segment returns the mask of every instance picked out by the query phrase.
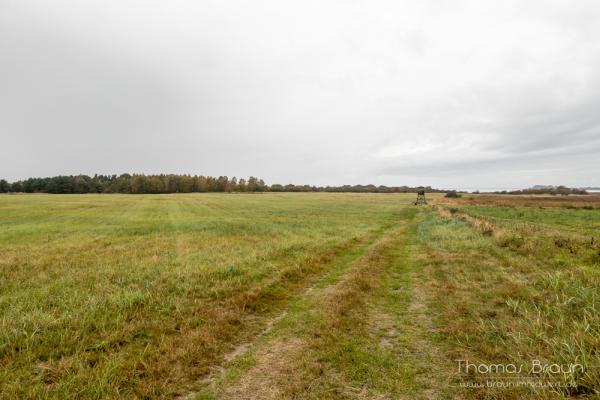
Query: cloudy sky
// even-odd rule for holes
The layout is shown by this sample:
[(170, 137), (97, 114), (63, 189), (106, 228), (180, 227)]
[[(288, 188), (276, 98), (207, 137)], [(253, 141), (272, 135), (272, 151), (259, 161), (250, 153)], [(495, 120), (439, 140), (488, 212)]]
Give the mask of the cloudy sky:
[(0, 0), (0, 177), (12, 180), (34, 176), (87, 173), (160, 172), (239, 176), (257, 175), (272, 183), (431, 185), (438, 187), (524, 187), (534, 184), (600, 185), (600, 3), (596, 0), (483, 1), (215, 0), (52, 0)]

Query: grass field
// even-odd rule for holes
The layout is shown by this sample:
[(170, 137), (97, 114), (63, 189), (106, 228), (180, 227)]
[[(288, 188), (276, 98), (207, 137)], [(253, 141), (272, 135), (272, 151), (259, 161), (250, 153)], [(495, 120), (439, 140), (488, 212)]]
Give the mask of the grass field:
[[(430, 206), (413, 207), (414, 194), (272, 194), (249, 195), (217, 194), (136, 195), (0, 195), (0, 398), (148, 399), (153, 398), (198, 399), (509, 399), (600, 398), (600, 196), (539, 197), (470, 195), (455, 200), (430, 195)], [(502, 388), (474, 387), (491, 377), (473, 369), (460, 369), (457, 360), (467, 360), (473, 364), (530, 365), (534, 359), (545, 365), (581, 365), (573, 370), (494, 374), (498, 381), (514, 383)], [(539, 382), (561, 385), (553, 388), (515, 382)]]

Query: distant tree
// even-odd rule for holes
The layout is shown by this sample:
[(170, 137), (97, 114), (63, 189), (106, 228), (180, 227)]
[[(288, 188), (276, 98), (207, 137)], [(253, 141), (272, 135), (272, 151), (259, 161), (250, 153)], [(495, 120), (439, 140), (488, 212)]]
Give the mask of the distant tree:
[(23, 186), (21, 182), (16, 182), (12, 183), (10, 188), (10, 192), (14, 192), (18, 193), (19, 192), (23, 192)]
[(177, 177), (175, 175), (169, 174), (171, 175), (167, 175), (167, 192), (170, 193), (175, 193), (179, 192), (179, 186), (177, 181)]
[(104, 189), (102, 180), (103, 176), (95, 174), (94, 177), (91, 178), (89, 182), (89, 192), (92, 193), (101, 193)]
[(238, 190), (241, 192), (245, 192), (247, 191), (247, 187), (246, 180), (242, 178), (240, 178), (238, 182)]
[[(22, 182), (23, 191), (27, 193), (30, 193), (35, 192), (39, 190), (41, 185), (39, 183), (40, 179), (36, 178), (30, 178)], [(45, 184), (44, 187), (45, 189)]]
[(210, 192), (217, 192), (218, 190), (217, 180), (216, 178), (207, 176), (206, 178), (207, 184), (207, 191)]
[(196, 178), (196, 184), (198, 193), (199, 192), (207, 192), (208, 190), (208, 182), (206, 177), (204, 176), (200, 176)]
[(108, 192), (121, 193), (131, 193), (131, 188), (130, 184), (131, 176), (130, 174), (122, 174), (111, 181), (111, 183), (107, 189)]
[(51, 178), (45, 190), (49, 193), (60, 194), (65, 194), (74, 193), (75, 180), (73, 176), (58, 176)]
[(146, 179), (144, 176), (140, 175), (134, 175), (129, 181), (129, 193), (139, 194), (148, 193), (146, 187)]
[(180, 177), (180, 192), (187, 193), (189, 193), (193, 191), (193, 178), (189, 175), (184, 175)]
[(251, 192), (255, 192), (257, 189), (258, 185), (258, 181), (256, 177), (250, 176), (246, 187), (246, 191)]
[(160, 193), (169, 193), (170, 187), (170, 180), (169, 176), (165, 175), (166, 174), (162, 174), (157, 177), (160, 179), (161, 183), (161, 187), (162, 189)]
[(230, 188), (230, 191), (235, 192), (239, 191), (238, 190), (238, 184), (236, 176), (232, 177), (229, 184)]
[(162, 180), (157, 176), (148, 176), (146, 180), (146, 186), (145, 184), (146, 193), (150, 193), (157, 194), (162, 193), (164, 192), (164, 188)]
[[(33, 193), (37, 192), (56, 193), (134, 193), (138, 194), (152, 193), (227, 192), (233, 191), (246, 192), (346, 192), (369, 193), (403, 193), (416, 192), (418, 189), (406, 186), (362, 185), (327, 186), (323, 187), (290, 184), (286, 185), (276, 184), (269, 187), (262, 179), (252, 176), (247, 179), (230, 179), (226, 176), (215, 177), (198, 175), (181, 175), (169, 174), (151, 175), (137, 174), (131, 175), (126, 173), (119, 175), (95, 175), (91, 177), (86, 175), (68, 176), (58, 176), (43, 178), (29, 178), (25, 180), (9, 183), (5, 180), (0, 180), (0, 192), (24, 192)], [(585, 190), (562, 187), (555, 188), (551, 187), (552, 193), (579, 194), (585, 194)], [(425, 187), (426, 192), (443, 192), (429, 187)], [(512, 193), (538, 193), (536, 188), (536, 192), (526, 191), (510, 192)]]
[(261, 192), (263, 192), (267, 190), (267, 187), (264, 181), (265, 180), (259, 179), (257, 183), (256, 191)]
[(227, 189), (229, 181), (227, 176), (221, 176), (216, 180), (215, 187), (215, 191), (220, 192), (225, 192)]
[(91, 180), (89, 176), (84, 175), (80, 175), (73, 178), (73, 193), (88, 193), (92, 192)]

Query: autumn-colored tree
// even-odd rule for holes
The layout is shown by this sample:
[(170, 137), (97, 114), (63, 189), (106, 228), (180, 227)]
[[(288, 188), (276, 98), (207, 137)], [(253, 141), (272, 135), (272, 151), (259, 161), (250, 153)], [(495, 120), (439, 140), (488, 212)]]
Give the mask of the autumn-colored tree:
[[(230, 179), (226, 176), (217, 177), (167, 174), (153, 175), (136, 174), (132, 175), (126, 173), (121, 175), (94, 175), (92, 179), (88, 175), (66, 176), (60, 176), (41, 178), (30, 178), (25, 180), (9, 183), (5, 180), (0, 180), (0, 192), (21, 192), (34, 193), (38, 192), (55, 193), (134, 193), (138, 194), (151, 193), (226, 192), (236, 191), (243, 192), (263, 192), (267, 191), (282, 192), (350, 192), (373, 193), (398, 193), (415, 192), (416, 188), (404, 186), (389, 187), (381, 185), (353, 185), (319, 187), (307, 185), (297, 185), (291, 184), (285, 185), (275, 184), (269, 187), (262, 179), (252, 176), (247, 180), (234, 178)], [(529, 189), (512, 193), (516, 194), (525, 193), (586, 194), (584, 190), (569, 188), (562, 186), (545, 189)], [(430, 187), (424, 187), (427, 192), (441, 192)]]
[(258, 181), (256, 177), (250, 176), (248, 180), (247, 187), (247, 191), (251, 192), (255, 192), (257, 189), (258, 185)]
[(238, 191), (241, 192), (246, 192), (247, 190), (247, 185), (245, 179), (241, 178), (240, 178), (238, 182)]

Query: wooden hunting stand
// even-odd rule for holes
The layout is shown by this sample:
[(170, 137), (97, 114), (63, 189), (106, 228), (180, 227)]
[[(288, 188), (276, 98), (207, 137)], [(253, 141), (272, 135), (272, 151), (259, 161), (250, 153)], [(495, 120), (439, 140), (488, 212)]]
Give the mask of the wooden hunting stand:
[(427, 203), (425, 197), (425, 190), (421, 189), (422, 190), (418, 190), (417, 195), (417, 199), (415, 203), (413, 204), (418, 205), (426, 205)]

